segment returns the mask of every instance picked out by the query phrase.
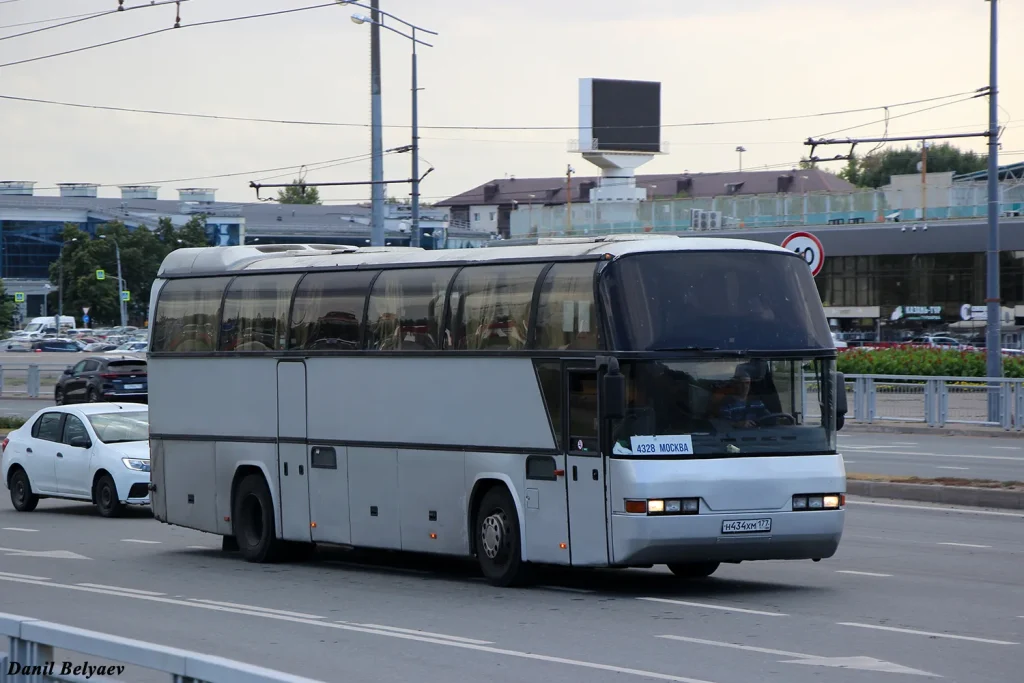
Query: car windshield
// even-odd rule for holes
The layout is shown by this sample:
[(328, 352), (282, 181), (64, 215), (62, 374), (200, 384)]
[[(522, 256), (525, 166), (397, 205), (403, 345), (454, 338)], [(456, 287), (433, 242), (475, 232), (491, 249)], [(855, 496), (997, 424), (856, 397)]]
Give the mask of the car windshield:
[[(627, 383), (627, 417), (612, 424), (613, 457), (735, 457), (755, 455), (799, 455), (832, 453), (836, 448), (834, 410), (835, 363), (834, 359), (770, 358), (733, 358), (723, 359), (624, 361), (621, 367)], [(677, 444), (691, 442), (690, 452), (661, 448), (660, 443)]]
[(148, 410), (111, 413), (105, 413), (89, 415), (89, 420), (99, 440), (107, 444), (142, 441), (147, 441), (149, 437), (149, 431)]
[(634, 254), (612, 262), (601, 275), (601, 290), (608, 312), (613, 348), (626, 351), (673, 351), (697, 348), (739, 351), (817, 351), (834, 348), (831, 333), (809, 268), (803, 260), (785, 252), (727, 251), (687, 251)]

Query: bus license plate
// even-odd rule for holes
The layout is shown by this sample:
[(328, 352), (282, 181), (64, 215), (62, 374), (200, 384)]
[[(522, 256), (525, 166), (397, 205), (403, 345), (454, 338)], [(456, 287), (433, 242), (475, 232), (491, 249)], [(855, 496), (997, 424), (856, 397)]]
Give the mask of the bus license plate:
[(722, 534), (747, 533), (766, 532), (771, 531), (771, 524), (772, 520), (769, 517), (764, 519), (746, 520), (731, 520), (723, 521), (722, 526)]

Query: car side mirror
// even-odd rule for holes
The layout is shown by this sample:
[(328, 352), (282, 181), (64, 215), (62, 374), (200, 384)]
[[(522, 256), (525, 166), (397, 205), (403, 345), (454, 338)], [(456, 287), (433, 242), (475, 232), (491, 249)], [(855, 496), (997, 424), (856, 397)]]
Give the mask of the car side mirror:
[(72, 366), (68, 366), (64, 369), (63, 374), (66, 375), (72, 375), (73, 373), (73, 368)]
[(620, 372), (617, 360), (613, 358), (609, 364), (608, 369), (601, 379), (601, 402), (605, 417), (612, 419), (623, 419), (626, 414), (626, 389), (625, 378)]
[(836, 413), (837, 411), (836, 426), (837, 430), (841, 430), (845, 422), (845, 416), (848, 411), (848, 408), (844, 373), (836, 372)]
[(84, 436), (77, 436), (71, 438), (69, 442), (69, 446), (77, 448), (81, 448), (86, 449), (91, 447), (91, 442), (89, 438)]

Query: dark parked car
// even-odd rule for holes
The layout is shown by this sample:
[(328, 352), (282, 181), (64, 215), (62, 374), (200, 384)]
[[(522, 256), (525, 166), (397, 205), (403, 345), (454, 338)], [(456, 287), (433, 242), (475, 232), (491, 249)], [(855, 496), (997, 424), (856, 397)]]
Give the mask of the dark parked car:
[(82, 347), (73, 341), (60, 339), (51, 339), (32, 342), (32, 352), (80, 352)]
[(142, 359), (123, 357), (90, 357), (66, 369), (56, 385), (55, 392), (55, 404), (60, 405), (71, 403), (119, 401), (123, 402), (148, 403), (148, 363)]

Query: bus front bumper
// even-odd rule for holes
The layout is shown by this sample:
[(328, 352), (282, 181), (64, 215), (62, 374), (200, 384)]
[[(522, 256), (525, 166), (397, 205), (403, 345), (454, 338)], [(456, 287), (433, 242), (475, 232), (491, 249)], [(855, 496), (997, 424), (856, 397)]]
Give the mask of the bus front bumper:
[[(790, 512), (760, 512), (712, 514), (651, 516), (635, 514), (612, 513), (612, 542), (613, 564), (621, 566), (642, 566), (656, 564), (702, 562), (731, 562), (761, 560), (791, 560), (829, 558), (837, 551), (844, 527), (845, 509)], [(770, 531), (745, 531), (737, 533), (724, 533), (725, 522), (745, 521), (744, 527), (767, 518), (771, 520)]]

